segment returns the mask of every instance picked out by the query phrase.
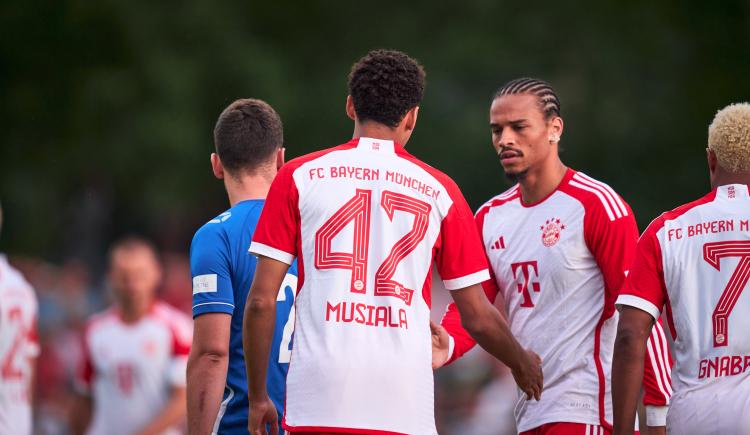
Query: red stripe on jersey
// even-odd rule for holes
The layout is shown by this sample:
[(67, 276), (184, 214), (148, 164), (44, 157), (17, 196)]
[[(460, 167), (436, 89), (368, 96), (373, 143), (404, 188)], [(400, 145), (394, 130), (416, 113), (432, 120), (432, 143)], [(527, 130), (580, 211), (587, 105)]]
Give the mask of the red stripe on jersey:
[(600, 181), (594, 179), (581, 172), (577, 172), (573, 178), (585, 185), (593, 187), (601, 192), (615, 211), (623, 216), (628, 216), (628, 209), (618, 194), (608, 185)]

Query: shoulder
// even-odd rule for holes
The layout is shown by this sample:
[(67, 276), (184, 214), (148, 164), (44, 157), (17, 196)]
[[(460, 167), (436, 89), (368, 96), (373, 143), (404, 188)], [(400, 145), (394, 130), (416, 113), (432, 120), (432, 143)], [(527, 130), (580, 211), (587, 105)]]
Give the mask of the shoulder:
[(189, 316), (166, 303), (158, 300), (154, 305), (152, 312), (153, 318), (165, 326), (181, 340), (189, 340), (189, 338), (192, 333), (192, 322)]
[(237, 216), (232, 215), (237, 213), (233, 209), (229, 209), (210, 220), (198, 229), (194, 235), (191, 244), (191, 255), (195, 249), (203, 249), (209, 246), (225, 242), (228, 229), (232, 222), (232, 218), (237, 219)]
[(682, 205), (663, 213), (652, 221), (647, 228), (644, 234), (649, 233), (654, 235), (660, 231), (665, 226), (667, 222), (675, 220), (692, 211), (699, 207), (713, 202), (716, 196), (716, 192), (715, 190), (698, 199)]
[(279, 175), (287, 174), (287, 176), (292, 174), (303, 165), (337, 151), (343, 151), (353, 149), (353, 146), (349, 143), (347, 143), (310, 153), (297, 157), (285, 163), (279, 171)]
[(502, 193), (491, 198), (478, 208), (475, 216), (479, 217), (488, 213), (493, 208), (499, 207), (512, 201), (516, 199), (520, 196), (518, 184), (517, 184)]
[(89, 317), (84, 326), (84, 336), (88, 338), (93, 334), (97, 333), (106, 329), (107, 327), (117, 323), (118, 321), (117, 315), (112, 307), (105, 310), (94, 314)]
[(605, 214), (610, 221), (614, 221), (624, 217), (632, 216), (632, 211), (629, 206), (614, 189), (604, 182), (595, 179), (581, 172), (576, 171), (573, 170), (566, 187), (565, 192), (576, 199), (581, 202), (587, 213), (591, 212)]

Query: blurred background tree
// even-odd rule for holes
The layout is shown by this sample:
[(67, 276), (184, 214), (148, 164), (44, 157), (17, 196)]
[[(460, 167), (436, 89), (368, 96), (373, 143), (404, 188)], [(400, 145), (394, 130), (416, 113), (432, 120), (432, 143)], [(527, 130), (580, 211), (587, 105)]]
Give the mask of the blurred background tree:
[(487, 118), (491, 95), (503, 82), (522, 75), (547, 79), (559, 91), (566, 127), (562, 142), (564, 163), (609, 183), (632, 205), (642, 229), (657, 213), (698, 196), (708, 189), (704, 152), (708, 124), (719, 107), (750, 98), (750, 1), (693, 2), (560, 2), (545, 4), (482, 0), (455, 2), (412, 1), (348, 2), (321, 1), (131, 2), (108, 0), (97, 1), (5, 0), (0, 6), (0, 195), (6, 214), (1, 250), (57, 260), (75, 255), (98, 269), (106, 244), (117, 234), (136, 231), (155, 237), (167, 250), (187, 251), (193, 230), (228, 206), (221, 186), (209, 170), (213, 123), (222, 109), (237, 97), (257, 97), (269, 101), (284, 119), (288, 158), (348, 140), (352, 127), (343, 110), (349, 66), (371, 48), (398, 48), (421, 60), (427, 71), (428, 85), (417, 130), (409, 144), (409, 151), (453, 176), (474, 208), (508, 186), (491, 149)]

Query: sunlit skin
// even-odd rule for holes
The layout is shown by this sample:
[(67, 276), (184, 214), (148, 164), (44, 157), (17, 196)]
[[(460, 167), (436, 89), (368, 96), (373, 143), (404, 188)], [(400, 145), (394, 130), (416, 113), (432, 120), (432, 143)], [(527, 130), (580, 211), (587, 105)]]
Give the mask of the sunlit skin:
[(116, 249), (112, 256), (110, 265), (109, 280), (114, 291), (114, 295), (120, 308), (122, 317), (126, 321), (135, 322), (148, 312), (154, 300), (156, 291), (161, 279), (161, 270), (158, 260), (150, 249), (144, 246), (133, 247)]
[(510, 178), (519, 182), (524, 203), (531, 204), (543, 199), (559, 185), (567, 169), (560, 159), (558, 152), (558, 143), (563, 131), (563, 119), (557, 116), (546, 119), (536, 96), (528, 94), (498, 96), (492, 103), (490, 110), (490, 126), (493, 145), (505, 173)]

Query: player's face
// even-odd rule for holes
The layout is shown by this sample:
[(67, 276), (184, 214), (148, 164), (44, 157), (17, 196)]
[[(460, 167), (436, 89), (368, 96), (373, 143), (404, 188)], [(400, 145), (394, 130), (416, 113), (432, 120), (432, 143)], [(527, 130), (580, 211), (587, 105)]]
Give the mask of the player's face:
[(109, 279), (118, 299), (125, 304), (140, 304), (148, 302), (152, 299), (161, 279), (161, 272), (159, 264), (153, 253), (148, 248), (121, 249), (114, 252), (111, 261)]
[(537, 97), (527, 94), (501, 96), (493, 101), (490, 111), (490, 123), (493, 146), (499, 158), (505, 173), (509, 178), (515, 179), (522, 178), (530, 169), (548, 157), (551, 151), (550, 142), (550, 124), (545, 118), (539, 106)]

